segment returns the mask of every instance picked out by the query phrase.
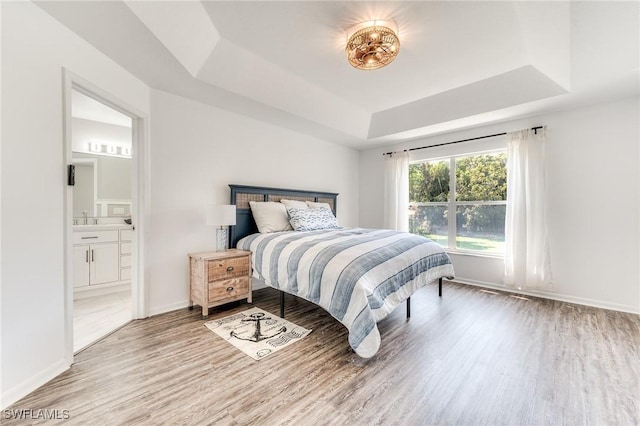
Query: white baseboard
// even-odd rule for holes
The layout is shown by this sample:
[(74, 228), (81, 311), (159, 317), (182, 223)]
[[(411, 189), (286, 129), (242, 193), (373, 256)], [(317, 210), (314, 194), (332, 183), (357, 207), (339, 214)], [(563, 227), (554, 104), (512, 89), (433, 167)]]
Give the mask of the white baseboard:
[[(186, 309), (188, 306), (188, 301), (185, 300), (180, 302), (169, 304), (151, 308), (149, 312), (149, 316), (152, 316), (166, 313), (181, 309)], [(264, 288), (268, 287), (261, 281), (253, 279), (252, 286), (252, 291), (258, 290)]]
[[(60, 360), (55, 364), (36, 374), (14, 387), (4, 392), (0, 398), (0, 409), (4, 410), (5, 409), (56, 377), (57, 377), (71, 367), (65, 360)], [(26, 409), (30, 407), (22, 407)]]
[(153, 316), (182, 309), (186, 309), (188, 306), (188, 300), (183, 301), (150, 308), (149, 312), (149, 316)]
[(452, 281), (459, 283), (497, 290), (558, 301), (587, 306), (635, 314), (640, 314), (640, 308), (635, 306), (618, 304), (591, 299), (567, 295), (560, 294), (542, 290), (522, 290), (516, 289), (499, 284), (466, 279), (460, 279), (456, 278)]
[[(152, 307), (149, 312), (149, 316), (152, 316), (161, 314), (181, 309), (186, 309), (188, 306), (188, 300), (156, 307)], [(264, 282), (253, 278), (252, 281), (252, 291), (253, 291), (268, 287)]]

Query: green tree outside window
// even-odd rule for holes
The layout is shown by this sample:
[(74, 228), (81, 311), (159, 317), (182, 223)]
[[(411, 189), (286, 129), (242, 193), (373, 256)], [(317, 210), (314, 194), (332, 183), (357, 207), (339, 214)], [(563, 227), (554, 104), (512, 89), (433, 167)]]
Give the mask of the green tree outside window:
[[(446, 247), (462, 249), (487, 251), (500, 253), (504, 251), (504, 226), (506, 207), (507, 182), (506, 173), (506, 152), (475, 155), (432, 161), (411, 164), (409, 172), (410, 188), (410, 231), (430, 238)], [(455, 167), (455, 200), (450, 199), (454, 188), (451, 181), (451, 167)], [(455, 234), (455, 243), (450, 245), (449, 238), (450, 234)], [(455, 228), (449, 231), (450, 226)]]

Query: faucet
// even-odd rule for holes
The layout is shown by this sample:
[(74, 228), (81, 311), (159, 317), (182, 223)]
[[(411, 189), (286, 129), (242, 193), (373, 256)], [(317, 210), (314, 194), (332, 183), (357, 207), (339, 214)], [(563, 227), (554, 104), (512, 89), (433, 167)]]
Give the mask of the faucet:
[(87, 225), (88, 223), (87, 212), (86, 210), (82, 212), (84, 225)]

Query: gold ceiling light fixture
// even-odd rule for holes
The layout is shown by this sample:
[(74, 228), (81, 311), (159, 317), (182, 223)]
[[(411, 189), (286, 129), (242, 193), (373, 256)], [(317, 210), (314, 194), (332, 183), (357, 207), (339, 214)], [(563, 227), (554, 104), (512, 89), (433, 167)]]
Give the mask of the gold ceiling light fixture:
[(381, 21), (370, 21), (351, 28), (348, 32), (348, 39), (346, 47), (346, 53), (349, 63), (357, 69), (368, 70), (378, 69), (387, 65), (393, 61), (399, 53), (400, 45), (399, 39), (395, 32), (392, 30), (389, 22)]

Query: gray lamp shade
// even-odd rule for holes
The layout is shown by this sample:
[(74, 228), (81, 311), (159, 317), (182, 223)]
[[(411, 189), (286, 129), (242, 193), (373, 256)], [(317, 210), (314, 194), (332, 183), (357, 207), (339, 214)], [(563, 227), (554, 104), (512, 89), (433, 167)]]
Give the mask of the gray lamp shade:
[(236, 224), (236, 205), (208, 205), (206, 209), (206, 221), (207, 225), (218, 226), (231, 226)]

